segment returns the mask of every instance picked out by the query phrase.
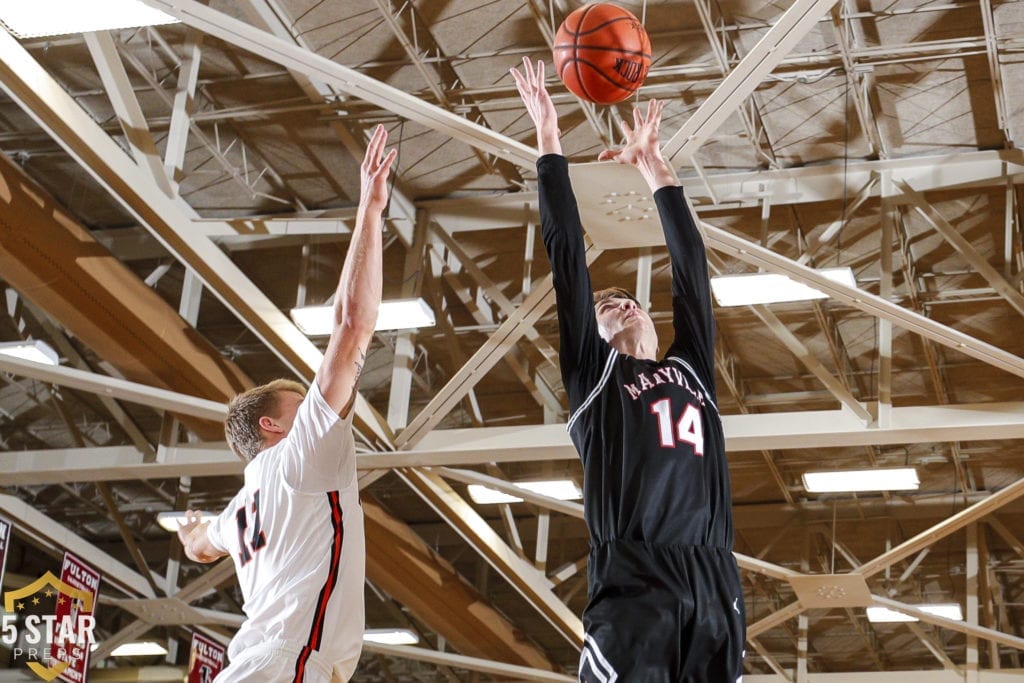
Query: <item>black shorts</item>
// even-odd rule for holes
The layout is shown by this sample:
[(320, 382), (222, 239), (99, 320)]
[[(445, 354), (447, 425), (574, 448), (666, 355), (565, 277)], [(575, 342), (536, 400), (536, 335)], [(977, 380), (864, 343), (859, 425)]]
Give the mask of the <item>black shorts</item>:
[(745, 614), (737, 564), (730, 550), (708, 546), (664, 546), (614, 540), (591, 549), (590, 558), (590, 601), (584, 613), (585, 640), (578, 677), (585, 683), (734, 683), (741, 678), (745, 635)]

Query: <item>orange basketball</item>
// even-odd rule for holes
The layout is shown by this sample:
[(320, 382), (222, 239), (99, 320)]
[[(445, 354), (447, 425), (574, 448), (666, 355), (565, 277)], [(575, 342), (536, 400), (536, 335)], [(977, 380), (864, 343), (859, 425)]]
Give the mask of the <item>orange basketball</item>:
[(556, 71), (567, 88), (579, 97), (598, 104), (612, 104), (626, 99), (642, 85), (651, 65), (651, 50), (649, 37), (642, 23), (629, 11), (609, 3), (587, 4), (569, 14), (558, 29), (554, 42), (553, 57)]

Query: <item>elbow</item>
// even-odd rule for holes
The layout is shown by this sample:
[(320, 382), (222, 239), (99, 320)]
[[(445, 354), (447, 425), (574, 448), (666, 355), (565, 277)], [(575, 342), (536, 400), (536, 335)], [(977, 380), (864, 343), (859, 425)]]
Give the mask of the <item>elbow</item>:
[(339, 316), (336, 322), (336, 332), (345, 335), (356, 335), (360, 337), (371, 337), (375, 329), (377, 318), (377, 309), (365, 309), (357, 307), (356, 310), (346, 310), (345, 314)]

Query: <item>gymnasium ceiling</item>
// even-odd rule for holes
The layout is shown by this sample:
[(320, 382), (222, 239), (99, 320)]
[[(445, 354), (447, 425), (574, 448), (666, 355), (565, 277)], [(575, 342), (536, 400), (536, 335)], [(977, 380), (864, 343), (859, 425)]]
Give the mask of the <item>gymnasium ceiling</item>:
[[(565, 433), (566, 399), (556, 369), (557, 328), (536, 217), (534, 138), (508, 71), (525, 56), (549, 60), (553, 26), (580, 3), (532, 0), (406, 2), (281, 0), (225, 1), (146, 0), (186, 20), (165, 26), (33, 39), (0, 38), (0, 148), (3, 152), (0, 341), (43, 339), (61, 353), (56, 370), (0, 359), (0, 512), (17, 526), (4, 588), (56, 567), (65, 547), (93, 563), (106, 577), (98, 613), (105, 655), (118, 642), (146, 637), (172, 643), (169, 658), (105, 659), (104, 667), (139, 667), (159, 681), (158, 664), (184, 666), (191, 623), (215, 637), (229, 637), (240, 613), (232, 570), (182, 562), (176, 542), (155, 523), (157, 513), (188, 506), (218, 511), (238, 488), (240, 468), (221, 443), (216, 422), (233, 391), (280, 376), (310, 379), (325, 338), (305, 339), (286, 316), (293, 306), (326, 302), (335, 288), (358, 198), (359, 164), (371, 128), (383, 123), (399, 153), (385, 239), (385, 299), (422, 296), (435, 311), (438, 325), (411, 333), (378, 332), (369, 353), (357, 415), (369, 547), (367, 627), (410, 627), (422, 637), (417, 651), (367, 648), (356, 680), (572, 680), (586, 591), (586, 534), (578, 504), (535, 498), (508, 506), (470, 502), (466, 483), (583, 477)], [(714, 274), (776, 271), (824, 287), (816, 268), (849, 266), (859, 290), (828, 285), (829, 299), (761, 307), (718, 308), (718, 399), (725, 421), (749, 627), (747, 674), (1019, 668), (1024, 632), (1024, 487), (1024, 316), (1021, 185), (1024, 169), (1024, 2), (1013, 0), (685, 0), (626, 4), (650, 31), (655, 61), (640, 96), (666, 99), (663, 136), (704, 225)], [(594, 284), (635, 286), (667, 339), (669, 322), (668, 254), (643, 218), (644, 192), (628, 169), (593, 164), (631, 105), (587, 106), (549, 77), (594, 253)], [(801, 483), (807, 470), (915, 466), (920, 490), (877, 494), (812, 494)], [(828, 599), (866, 588), (877, 604), (960, 603), (965, 622), (868, 623), (863, 605), (829, 607)]]

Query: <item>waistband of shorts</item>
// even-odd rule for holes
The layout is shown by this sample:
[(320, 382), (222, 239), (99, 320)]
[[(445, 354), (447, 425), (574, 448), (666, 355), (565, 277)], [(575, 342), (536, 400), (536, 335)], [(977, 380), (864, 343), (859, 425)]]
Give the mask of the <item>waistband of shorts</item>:
[[(302, 652), (302, 647), (288, 641), (272, 640), (248, 647), (231, 660), (232, 664), (245, 661), (252, 658), (273, 654), (284, 655), (296, 661)], [(311, 651), (306, 662), (306, 668), (315, 668), (326, 676), (329, 681), (333, 673), (333, 664), (327, 661), (319, 651)]]
[(635, 549), (641, 549), (689, 553), (709, 551), (721, 553), (733, 553), (733, 548), (724, 546), (707, 544), (672, 544), (658, 543), (632, 539), (610, 539), (597, 543), (591, 543), (590, 548), (591, 553), (597, 552), (613, 546), (620, 546)]

